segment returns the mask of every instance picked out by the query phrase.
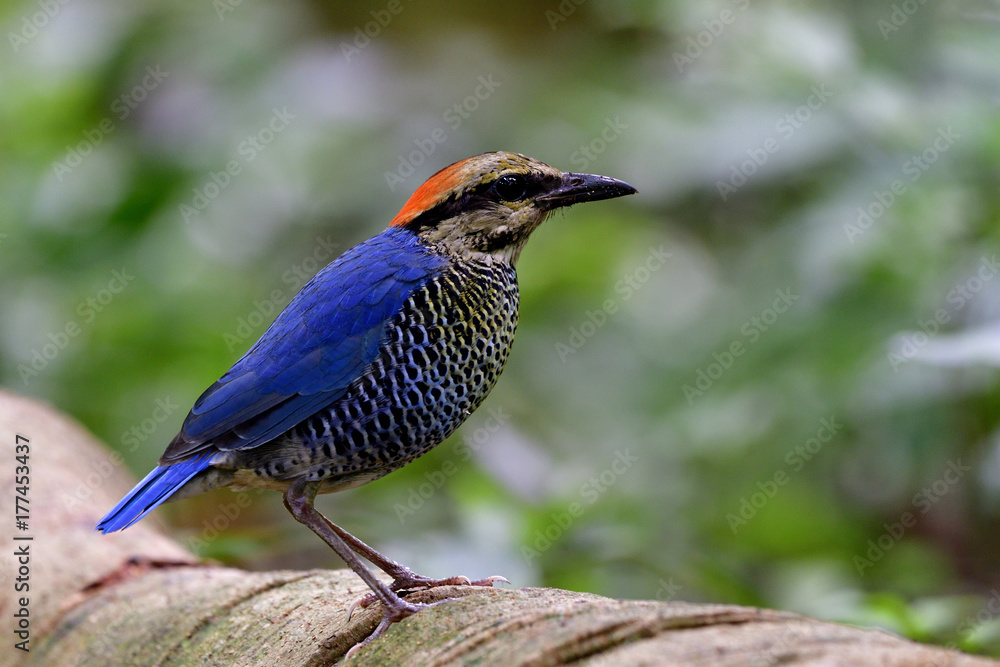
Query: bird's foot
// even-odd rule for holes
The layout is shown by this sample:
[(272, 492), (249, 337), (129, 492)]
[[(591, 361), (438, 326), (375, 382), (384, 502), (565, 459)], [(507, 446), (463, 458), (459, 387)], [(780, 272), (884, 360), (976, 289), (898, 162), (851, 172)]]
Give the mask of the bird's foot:
[[(490, 587), (497, 582), (510, 584), (509, 580), (502, 576), (492, 576), (477, 580), (471, 580), (463, 575), (440, 579), (434, 579), (417, 574), (407, 569), (398, 573), (388, 588), (395, 593), (428, 589), (441, 586), (460, 585)], [(354, 601), (348, 609), (348, 621), (352, 616), (357, 608), (365, 609), (379, 599), (374, 593), (369, 593)]]
[(361, 642), (353, 646), (346, 654), (345, 659), (349, 660), (356, 652), (380, 636), (393, 624), (417, 613), (422, 610), (445, 601), (443, 600), (431, 603), (409, 603), (395, 595), (391, 605), (386, 605), (383, 617), (379, 624), (373, 632)]

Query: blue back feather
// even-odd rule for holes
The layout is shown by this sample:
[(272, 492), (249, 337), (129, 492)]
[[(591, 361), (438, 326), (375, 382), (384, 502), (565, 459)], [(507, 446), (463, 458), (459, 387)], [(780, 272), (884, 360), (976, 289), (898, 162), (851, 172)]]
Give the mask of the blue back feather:
[(412, 293), (446, 267), (446, 260), (421, 245), (413, 231), (393, 227), (351, 249), (329, 264), (304, 286), (251, 349), (196, 401), (178, 436), (161, 459), (161, 464), (179, 461), (210, 447), (222, 450), (251, 448), (269, 441), (336, 400), (377, 356), (388, 322), (398, 313)]

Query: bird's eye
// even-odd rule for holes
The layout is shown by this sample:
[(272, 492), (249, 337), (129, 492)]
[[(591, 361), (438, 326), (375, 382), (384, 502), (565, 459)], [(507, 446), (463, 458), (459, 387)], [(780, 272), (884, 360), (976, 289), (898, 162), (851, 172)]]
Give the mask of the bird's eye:
[(500, 177), (495, 181), (494, 189), (501, 200), (513, 202), (523, 198), (526, 191), (526, 181), (524, 177), (520, 175), (513, 175), (509, 174)]

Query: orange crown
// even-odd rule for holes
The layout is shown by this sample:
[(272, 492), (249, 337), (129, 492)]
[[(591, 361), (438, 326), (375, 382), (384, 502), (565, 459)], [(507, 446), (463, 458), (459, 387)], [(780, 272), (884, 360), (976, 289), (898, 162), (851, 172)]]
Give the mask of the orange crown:
[(411, 196), (390, 223), (390, 226), (403, 227), (422, 213), (430, 209), (447, 198), (461, 184), (468, 178), (468, 163), (474, 158), (467, 158), (441, 169), (425, 181)]

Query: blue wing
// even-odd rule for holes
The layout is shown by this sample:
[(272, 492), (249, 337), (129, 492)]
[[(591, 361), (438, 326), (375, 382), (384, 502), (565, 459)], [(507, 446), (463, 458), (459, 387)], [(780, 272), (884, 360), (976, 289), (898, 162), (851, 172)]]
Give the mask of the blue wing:
[(257, 343), (196, 401), (181, 430), (160, 459), (161, 466), (176, 462), (212, 447), (223, 450), (251, 448), (267, 442), (337, 399), (377, 356), (387, 323), (402, 307), (411, 294), (445, 267), (445, 260), (418, 244), (416, 235), (407, 230), (391, 228), (346, 252), (311, 279), (273, 322)]

